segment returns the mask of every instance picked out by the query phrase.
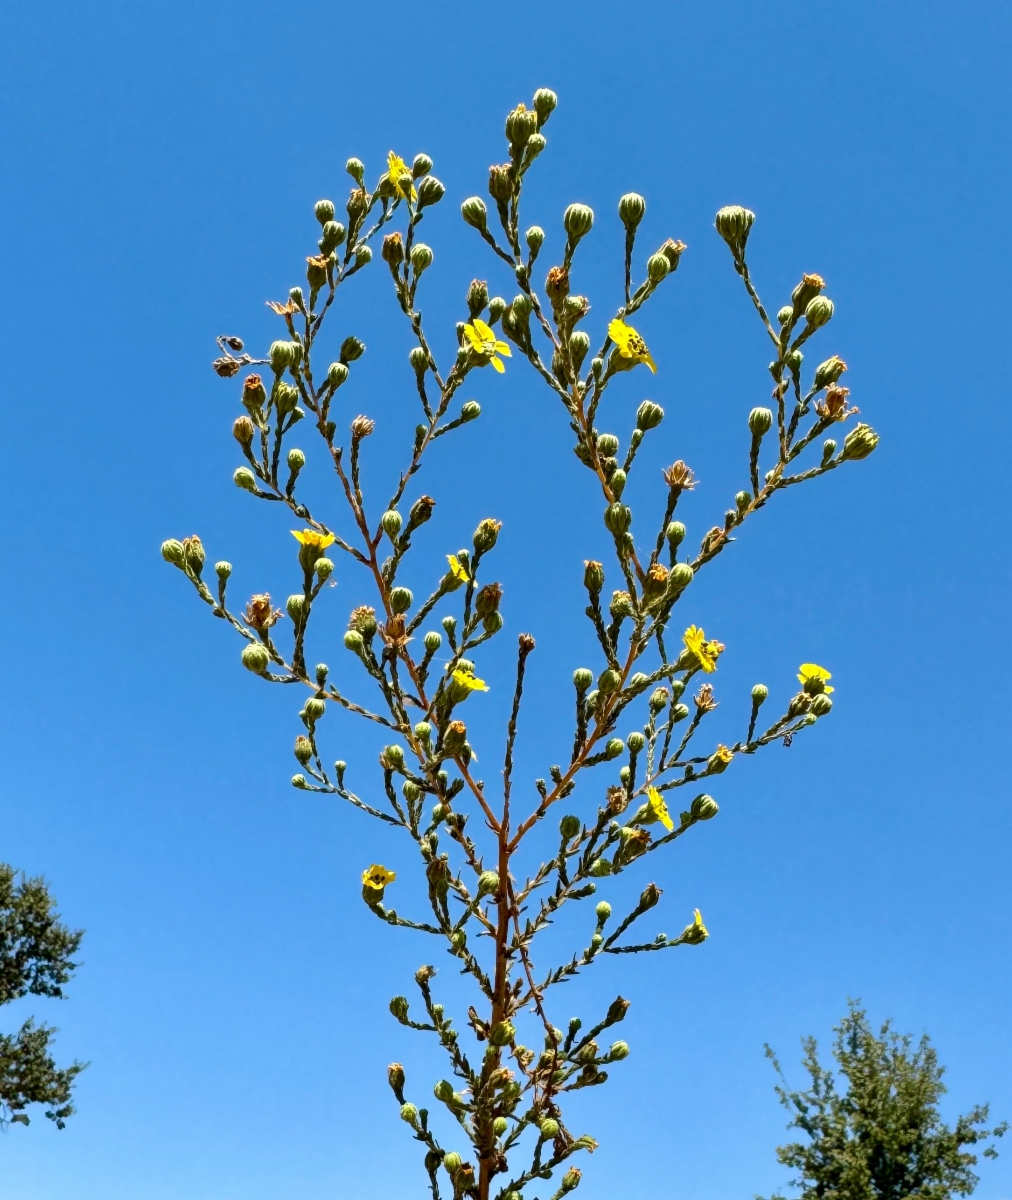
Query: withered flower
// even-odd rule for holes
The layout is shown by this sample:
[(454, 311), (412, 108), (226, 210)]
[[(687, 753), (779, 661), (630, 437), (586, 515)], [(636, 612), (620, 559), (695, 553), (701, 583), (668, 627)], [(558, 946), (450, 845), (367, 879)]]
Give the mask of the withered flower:
[(374, 431), (375, 423), (372, 419), (360, 414), (351, 423), (350, 428), (352, 435), (355, 440), (360, 440), (368, 436)]
[(696, 482), (692, 469), (682, 460), (678, 460), (670, 466), (664, 469), (662, 473), (665, 483), (670, 487), (682, 490), (692, 490)]
[(226, 378), (234, 377), (240, 370), (242, 366), (241, 361), (227, 355), (214, 360), (212, 365), (214, 370), (219, 377)]
[(701, 715), (712, 711), (718, 706), (718, 702), (714, 698), (712, 686), (708, 684), (703, 684), (694, 698), (694, 702)]
[(253, 595), (247, 604), (244, 616), (245, 621), (251, 628), (262, 631), (272, 627), (283, 615), (280, 609), (272, 608), (270, 595), (267, 593)]

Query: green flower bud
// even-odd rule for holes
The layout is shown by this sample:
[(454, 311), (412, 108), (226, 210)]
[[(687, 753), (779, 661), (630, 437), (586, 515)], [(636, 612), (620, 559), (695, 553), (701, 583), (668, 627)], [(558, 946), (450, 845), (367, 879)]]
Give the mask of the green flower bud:
[(626, 744), (629, 750), (636, 754), (642, 751), (645, 745), (645, 737), (640, 731), (634, 731), (627, 736), (626, 740)]
[(429, 175), (422, 179), (417, 189), (417, 206), (419, 210), (425, 207), (433, 205), (439, 202), (445, 194), (445, 186), (434, 176)]
[(563, 1193), (567, 1193), (575, 1189), (579, 1184), (582, 1177), (582, 1173), (578, 1168), (572, 1167), (567, 1170), (562, 1179), (560, 1189)]
[(445, 1103), (454, 1099), (454, 1090), (452, 1084), (448, 1081), (444, 1079), (437, 1082), (433, 1089), (435, 1097), (439, 1100)]
[(628, 193), (621, 197), (618, 207), (619, 216), (627, 230), (635, 230), (645, 214), (646, 202), (642, 196), (636, 193)]
[(399, 770), (403, 768), (405, 759), (403, 748), (397, 744), (390, 744), (384, 748), (381, 753), (380, 760), (385, 769), (395, 770)]
[(650, 711), (655, 717), (666, 706), (670, 699), (670, 691), (665, 687), (659, 685), (652, 693), (648, 702)]
[(184, 567), (194, 576), (199, 579), (206, 559), (206, 555), (201, 541), (198, 536), (194, 535), (183, 540), (182, 545)]
[(693, 576), (692, 568), (686, 563), (676, 563), (672, 568), (668, 577), (668, 587), (669, 591), (682, 591), (692, 582)]
[(259, 643), (251, 643), (243, 649), (241, 657), (244, 667), (254, 673), (263, 674), (267, 669), (270, 661), (267, 649)]
[(314, 212), (317, 220), (322, 226), (333, 219), (335, 215), (335, 207), (332, 201), (328, 200), (318, 200), (314, 207)]
[(293, 775), (291, 782), (293, 787), (301, 789), (305, 789), (308, 784), (304, 775), (300, 773)]
[(461, 408), (460, 419), (466, 423), (476, 419), (481, 415), (481, 410), (480, 406), (477, 402), (472, 400), (464, 403)]
[(360, 655), (363, 653), (365, 642), (362, 634), (358, 630), (351, 629), (346, 632), (343, 639), (345, 647), (349, 650)]
[(292, 448), (287, 455), (287, 464), (292, 472), (296, 473), (304, 467), (306, 461), (304, 453), (300, 449)]
[(569, 352), (574, 371), (579, 372), (590, 346), (590, 339), (588, 334), (582, 331), (576, 331), (569, 337)]
[(409, 361), (412, 367), (418, 375), (423, 375), (428, 367), (428, 357), (424, 349), (419, 346), (415, 346), (409, 353)]
[(739, 257), (743, 254), (750, 230), (755, 219), (755, 214), (741, 206), (728, 206), (720, 209), (716, 215), (715, 222), (716, 229), (735, 255)]
[(557, 1121), (551, 1118), (546, 1118), (540, 1122), (539, 1130), (542, 1140), (553, 1140), (558, 1134), (559, 1130), (559, 1126)]
[(787, 324), (793, 317), (793, 309), (791, 305), (788, 305), (781, 307), (777, 314), (778, 323), (783, 326)]
[(315, 697), (308, 700), (305, 705), (303, 710), (310, 723), (314, 723), (324, 715), (326, 710), (326, 704), (324, 700)]
[(606, 695), (613, 693), (618, 690), (621, 685), (621, 674), (617, 671), (609, 668), (602, 672), (598, 679), (598, 687), (600, 691)]
[(616, 1041), (612, 1046), (609, 1052), (609, 1057), (616, 1061), (621, 1061), (628, 1057), (630, 1050), (627, 1043), (623, 1041)]
[(509, 1123), (507, 1119), (503, 1117), (496, 1117), (493, 1122), (493, 1130), (496, 1136), (500, 1138), (505, 1134), (509, 1127)]
[(248, 416), (243, 415), (237, 418), (233, 425), (233, 435), (237, 442), (244, 447), (249, 447), (252, 442), (255, 430), (252, 422)]
[(822, 450), (821, 465), (826, 466), (832, 458), (837, 448), (837, 442), (833, 439), (829, 438), (824, 441)]
[(358, 158), (352, 157), (347, 160), (346, 165), (346, 172), (358, 183), (359, 187), (364, 187), (364, 175), (365, 169), (364, 165)]
[(499, 876), (495, 871), (487, 870), (479, 875), (478, 886), (478, 898), (498, 894), (500, 884)]
[(751, 693), (752, 702), (758, 707), (765, 702), (768, 696), (768, 688), (764, 685), (760, 683), (753, 686)]
[(616, 758), (622, 754), (625, 748), (622, 738), (614, 737), (607, 742), (605, 749), (606, 758), (610, 760)]
[(860, 460), (869, 456), (877, 446), (880, 440), (879, 436), (868, 424), (860, 423), (847, 434), (840, 456), (842, 460)]
[(816, 295), (808, 304), (805, 309), (805, 316), (807, 324), (812, 328), (819, 328), (827, 324), (834, 314), (834, 304), (829, 298), (822, 295)]
[(295, 738), (294, 753), (296, 758), (302, 765), (306, 765), (313, 756), (313, 750), (311, 741), (303, 735), (300, 735)]
[(558, 102), (557, 95), (549, 89), (543, 88), (534, 92), (533, 105), (537, 118), (539, 130), (545, 124), (556, 107)]
[(423, 721), (417, 723), (414, 728), (414, 734), (421, 742), (426, 742), (431, 739), (432, 731), (432, 726), (427, 722)]
[(545, 232), (540, 226), (532, 226), (527, 231), (525, 235), (525, 240), (531, 255), (531, 262), (535, 259), (543, 244), (545, 237)]
[(656, 284), (662, 281), (666, 277), (670, 270), (670, 264), (666, 256), (662, 253), (658, 252), (650, 256), (647, 261), (647, 275), (650, 282)]
[(413, 601), (413, 595), (409, 588), (403, 587), (395, 587), (390, 593), (389, 597), (391, 608), (395, 614), (403, 614), (409, 609)]
[(217, 561), (214, 567), (216, 574), (220, 581), (224, 583), (230, 576), (232, 572), (232, 564), (226, 561)]
[(710, 795), (703, 794), (696, 797), (692, 802), (690, 809), (691, 816), (697, 820), (703, 821), (711, 819), (718, 814), (719, 808), (717, 804)]
[(508, 1045), (512, 1043), (516, 1035), (516, 1031), (512, 1022), (508, 1020), (504, 1020), (493, 1025), (489, 1035), (489, 1041), (492, 1046), (500, 1047)]
[(424, 636), (424, 645), (427, 652), (431, 655), (438, 651), (442, 642), (442, 636), (436, 631), (429, 631)]
[(303, 616), (305, 604), (305, 597), (301, 594), (294, 594), (289, 596), (286, 605), (286, 610), (289, 616), (296, 625), (300, 623)]
[(358, 359), (364, 354), (366, 348), (363, 342), (359, 339), (353, 336), (348, 336), (342, 343), (340, 350), (340, 362), (345, 365)]
[(606, 859), (599, 858), (592, 863), (589, 872), (591, 876), (598, 878), (611, 875), (613, 870), (611, 862)]
[(294, 386), (287, 383), (278, 383), (274, 390), (274, 400), (277, 411), (280, 416), (285, 416), (293, 412), (299, 402), (299, 390)]
[(751, 502), (751, 496), (749, 492), (745, 491), (739, 491), (735, 496), (735, 504), (739, 513), (744, 513), (748, 508)]
[(773, 415), (770, 409), (763, 407), (756, 407), (751, 410), (748, 420), (749, 428), (755, 437), (762, 438), (770, 429), (773, 422)]
[(433, 262), (433, 253), (431, 249), (428, 245), (421, 243), (416, 243), (412, 248), (410, 256), (410, 260), (416, 276), (420, 276)]
[(593, 682), (593, 676), (591, 671), (585, 668), (580, 668), (573, 672), (573, 681), (577, 692), (584, 693), (590, 688)]
[(601, 592), (605, 579), (605, 574), (602, 564), (594, 560), (585, 561), (584, 585), (594, 596)]
[(646, 431), (655, 428), (660, 425), (664, 417), (664, 411), (662, 407), (646, 399), (639, 406), (636, 417), (636, 425), (639, 430)]
[(177, 539), (168, 539), (161, 544), (161, 553), (164, 560), (182, 569), (183, 567), (184, 557), (183, 544)]
[(813, 697), (809, 712), (818, 718), (829, 713), (832, 709), (833, 703), (830, 697), (824, 694), (820, 694)]
[(355, 265), (359, 268), (366, 266), (372, 261), (372, 250), (367, 244), (360, 244), (355, 251)]
[(418, 1112), (417, 1108), (414, 1104), (407, 1102), (401, 1106), (400, 1113), (401, 1119), (410, 1125), (415, 1126), (418, 1119)]
[(605, 433), (597, 436), (596, 441), (596, 447), (600, 457), (613, 457), (617, 455), (619, 448), (619, 440), (615, 435)]
[(677, 548), (685, 538), (686, 532), (684, 524), (678, 521), (673, 521), (668, 524), (665, 532), (665, 536), (672, 547)]
[(480, 197), (474, 196), (465, 200), (461, 206), (461, 211), (463, 218), (468, 225), (483, 231), (487, 226), (487, 207)]
[(564, 215), (564, 227), (572, 243), (576, 243), (589, 232), (593, 225), (594, 215), (592, 209), (585, 205), (575, 203), (568, 206)]
[(330, 365), (327, 377), (331, 388), (335, 390), (341, 386), (348, 378), (349, 372), (347, 365), (343, 362), (337, 362)]
[(451, 1176), (459, 1169), (462, 1164), (462, 1160), (460, 1154), (451, 1150), (445, 1154), (443, 1158), (443, 1166)]
[(271, 366), (276, 374), (280, 374), (297, 361), (296, 354), (296, 348), (300, 359), (301, 357), (301, 346), (286, 340), (279, 340), (272, 343), (268, 352), (268, 358)]
[(331, 220), (324, 224), (319, 242), (319, 247), (322, 254), (328, 255), (343, 243), (346, 233), (344, 225), (338, 222)]
[(847, 369), (846, 363), (835, 354), (819, 365), (816, 369), (814, 379), (814, 387), (818, 390), (837, 382), (842, 375)]
[(612, 534), (617, 535), (625, 533), (630, 527), (632, 520), (631, 510), (626, 506), (616, 501), (605, 510), (605, 525)]
[(396, 539), (402, 526), (402, 518), (400, 513), (395, 510), (387, 510), (383, 515), (381, 519), (381, 524), (383, 529), (392, 540)]
[(473, 279), (469, 286), (466, 300), (470, 315), (472, 319), (480, 315), (488, 303), (489, 296), (487, 284), (484, 280)]
[(322, 582), (329, 578), (334, 570), (334, 564), (332, 560), (323, 555), (314, 562), (314, 568), (318, 578)]
[(624, 490), (627, 480), (626, 472), (620, 468), (616, 468), (612, 473), (609, 479), (609, 485), (617, 501), (620, 498)]
[(580, 818), (575, 815), (567, 814), (561, 819), (559, 828), (561, 837), (568, 842), (580, 832), (581, 824)]

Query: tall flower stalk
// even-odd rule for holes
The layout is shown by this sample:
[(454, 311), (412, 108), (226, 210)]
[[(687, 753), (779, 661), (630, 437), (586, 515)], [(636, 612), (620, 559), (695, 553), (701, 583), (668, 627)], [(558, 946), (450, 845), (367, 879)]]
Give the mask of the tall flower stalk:
[[(588, 1028), (575, 1018), (562, 1030), (551, 1019), (553, 989), (608, 955), (654, 952), (703, 943), (709, 934), (698, 908), (679, 936), (638, 942), (631, 928), (660, 901), (661, 890), (649, 882), (630, 911), (615, 919), (608, 901), (598, 901), (586, 944), (548, 971), (535, 962), (532, 945), (564, 906), (590, 898), (609, 877), (633, 869), (719, 812), (705, 786), (739, 757), (794, 737), (831, 711), (827, 670), (805, 663), (798, 676), (801, 686), (774, 720), (759, 722), (768, 689), (753, 687), (747, 733), (732, 745), (714, 744), (702, 726), (717, 704), (711, 682), (725, 646), (675, 614), (696, 574), (731, 545), (733, 532), (784, 490), (871, 454), (879, 438), (861, 423), (839, 441), (827, 436), (806, 467), (803, 452), (852, 416), (840, 357), (829, 357), (803, 385), (803, 347), (834, 315), (819, 275), (805, 275), (773, 321), (759, 299), (745, 257), (754, 214), (739, 206), (721, 209), (715, 222), (773, 347), (771, 406), (751, 409), (747, 486), (692, 552), (676, 508), (695, 477), (683, 460), (663, 470), (662, 518), (643, 533), (623, 495), (643, 440), (664, 421), (660, 405), (642, 401), (623, 456), (618, 436), (598, 430), (606, 394), (616, 378), (641, 366), (657, 371), (654, 355), (631, 321), (678, 266), (686, 245), (671, 238), (646, 259), (643, 281), (634, 282), (635, 238), (647, 204), (636, 193), (622, 196), (625, 293), (592, 354), (588, 298), (574, 290), (578, 261), (595, 216), (583, 203), (565, 209), (563, 254), (536, 287), (545, 232), (535, 224), (520, 233), (525, 177), (547, 145), (543, 130), (556, 105), (555, 94), (543, 88), (506, 118), (508, 160), (490, 168), (488, 187), (495, 216), (477, 195), (462, 204), (462, 216), (493, 253), (511, 302), (472, 281), (454, 333), (430, 340), (418, 296), (434, 252), (417, 237), (425, 212), (445, 195), (425, 154), (409, 166), (394, 152), (372, 189), (359, 159), (346, 164), (354, 183), (341, 223), (330, 200), (315, 204), (322, 233), (301, 285), (271, 307), (285, 327), (264, 358), (251, 358), (239, 338), (222, 337), (215, 371), (226, 380), (245, 374), (233, 433), (246, 459), (233, 480), (257, 499), (287, 506), (295, 519), (300, 582), (282, 611), (258, 593), (240, 614), (228, 602), (229, 562), (215, 563), (216, 588), (204, 581), (205, 549), (197, 536), (163, 543), (163, 557), (183, 571), (210, 610), (244, 640), (242, 665), (268, 682), (305, 687), (293, 785), (304, 791), (332, 795), (410, 838), (418, 850), (431, 912), (407, 917), (385, 904), (396, 875), (381, 864), (363, 865), (362, 895), (369, 912), (387, 924), (417, 931), (454, 958), (475, 991), (462, 1028), (435, 998), (431, 965), (414, 976), (423, 1015), (416, 1020), (406, 997), (394, 997), (389, 1008), (399, 1023), (435, 1036), (448, 1066), (433, 1090), (437, 1109), (417, 1105), (399, 1064), (389, 1067), (389, 1084), (421, 1153), (433, 1197), (516, 1200), (550, 1178), (554, 1200), (577, 1187), (581, 1171), (569, 1160), (597, 1143), (568, 1129), (562, 1107), (569, 1092), (601, 1084), (630, 1048), (613, 1035), (629, 1004), (620, 996)], [(575, 671), (572, 740), (545, 778), (514, 788), (514, 757), (533, 635), (519, 634), (501, 786), (477, 778), (466, 718), (474, 694), (487, 690), (479, 663), (485, 643), (502, 632), (501, 585), (486, 573), (501, 530), (497, 519), (481, 520), (468, 547), (447, 555), (431, 593), (420, 602), (398, 579), (417, 530), (433, 518), (436, 501), (415, 482), (432, 443), (480, 418), (480, 405), (456, 397), (477, 372), (514, 370), (523, 358), (559, 404), (601, 503), (618, 586), (605, 601), (605, 566), (594, 559), (585, 564), (586, 613), (598, 645), (598, 663)], [(337, 359), (324, 368), (316, 345), (339, 290), (370, 263), (378, 240), (398, 307), (414, 338), (408, 361), (421, 415), (385, 504), (366, 499), (360, 467), (375, 421), (364, 414), (340, 432), (331, 407), (366, 349), (355, 336), (343, 339)], [(348, 786), (346, 762), (325, 766), (320, 721), (334, 705), (389, 732), (376, 785), (360, 794)], [(307, 638), (337, 558), (372, 592), (349, 614), (343, 669), (307, 665)], [(298, 486), (307, 455), (292, 445), (292, 429), (308, 417), (336, 486), (336, 513), (311, 511)], [(527, 837), (566, 800), (553, 858), (536, 865), (523, 856)], [(675, 806), (676, 790), (689, 786), (691, 798)], [(521, 1020), (539, 1048), (520, 1041)], [(620, 719), (635, 727), (621, 738)]]

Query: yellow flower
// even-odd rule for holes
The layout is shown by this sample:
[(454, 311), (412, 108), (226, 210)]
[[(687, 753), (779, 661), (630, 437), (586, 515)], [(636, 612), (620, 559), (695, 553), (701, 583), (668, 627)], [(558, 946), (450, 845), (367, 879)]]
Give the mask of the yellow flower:
[(664, 798), (656, 787), (650, 786), (647, 791), (649, 810), (662, 824), (667, 831), (671, 832), (674, 828), (674, 823), (671, 817)]
[(693, 929), (698, 931), (701, 940), (709, 936), (708, 931), (704, 923), (700, 911), (697, 907), (694, 911)]
[(450, 554), (447, 558), (452, 576), (456, 579), (462, 582), (467, 582), (469, 578), (468, 572), (460, 562), (456, 555)]
[(714, 640), (707, 640), (703, 630), (691, 625), (685, 632), (683, 639), (686, 648), (696, 659), (702, 669), (706, 674), (715, 671), (718, 657), (725, 647), (722, 643)]
[(614, 319), (608, 327), (608, 335), (617, 346), (622, 357), (647, 364), (653, 373), (656, 373), (656, 366), (645, 342), (635, 329), (619, 319)]
[(511, 358), (511, 351), (509, 346), (506, 342), (497, 339), (492, 329), (477, 317), (472, 324), (465, 324), (464, 333), (474, 353), (484, 360), (482, 366), (490, 362), (498, 373), (503, 373), (505, 369), (504, 365), (496, 355), (500, 354)]
[(452, 677), (454, 681), (470, 691), (489, 691), (488, 686), (471, 672), (458, 667), (453, 673)]
[(405, 199), (409, 198), (413, 200), (417, 197), (416, 189), (413, 184), (401, 185), (401, 179), (405, 176), (411, 177), (411, 171), (403, 159), (392, 150), (388, 154), (388, 175), (389, 181), (395, 195)]
[(335, 542), (335, 534), (324, 534), (308, 528), (301, 532), (293, 530), (292, 534), (301, 545), (318, 549), (322, 552)]
[(374, 890), (381, 891), (390, 883), (396, 879), (396, 873), (378, 864), (373, 864), (363, 872), (362, 877), (363, 886)]
[[(833, 692), (834, 688), (826, 685), (828, 680), (832, 677), (830, 672), (814, 663), (805, 663), (800, 666), (798, 678), (804, 690), (808, 693), (810, 684), (817, 685), (811, 689), (814, 693), (823, 692), (827, 694)], [(823, 685), (820, 689), (819, 684)]]

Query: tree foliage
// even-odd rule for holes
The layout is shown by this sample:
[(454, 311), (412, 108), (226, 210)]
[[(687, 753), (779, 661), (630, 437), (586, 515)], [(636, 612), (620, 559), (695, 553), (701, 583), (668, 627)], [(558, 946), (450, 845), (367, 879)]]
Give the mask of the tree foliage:
[[(42, 878), (19, 878), (14, 868), (0, 862), (0, 1006), (31, 994), (59, 999), (77, 964), (71, 959), (79, 947), (84, 932), (72, 930), (60, 922), (53, 898)], [(49, 1105), (45, 1115), (61, 1129), (74, 1110), (71, 1100), (73, 1082), (85, 1065), (76, 1062), (66, 1068), (58, 1068), (50, 1050), (56, 1030), (28, 1019), (15, 1035), (0, 1035), (0, 1124), (30, 1124), (26, 1109), (31, 1104)]]
[[(780, 1078), (777, 1095), (793, 1117), (787, 1128), (800, 1130), (810, 1140), (778, 1146), (778, 1161), (798, 1172), (791, 1185), (800, 1189), (801, 1200), (836, 1196), (843, 1200), (945, 1200), (952, 1195), (969, 1196), (977, 1185), (977, 1155), (966, 1148), (1005, 1134), (1007, 1122), (987, 1130), (988, 1105), (976, 1105), (950, 1128), (942, 1119), (937, 1104), (947, 1089), (942, 1081), (944, 1071), (926, 1034), (915, 1047), (910, 1036), (897, 1034), (887, 1020), (876, 1035), (858, 1003), (850, 1002), (848, 1013), (836, 1028), (832, 1054), (847, 1085), (842, 1090), (834, 1073), (819, 1063), (816, 1038), (803, 1038), (803, 1064), (811, 1079), (808, 1089), (792, 1091), (771, 1049), (766, 1048)], [(982, 1150), (986, 1157), (998, 1156), (992, 1145)]]

